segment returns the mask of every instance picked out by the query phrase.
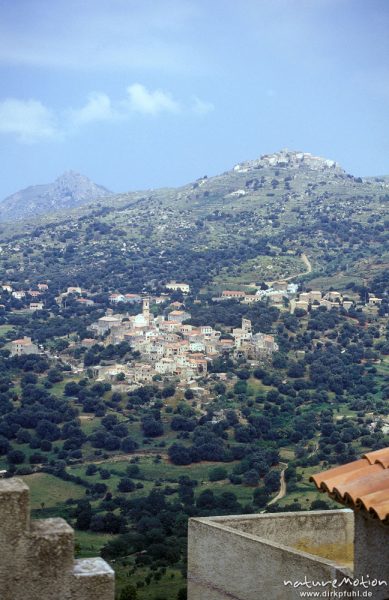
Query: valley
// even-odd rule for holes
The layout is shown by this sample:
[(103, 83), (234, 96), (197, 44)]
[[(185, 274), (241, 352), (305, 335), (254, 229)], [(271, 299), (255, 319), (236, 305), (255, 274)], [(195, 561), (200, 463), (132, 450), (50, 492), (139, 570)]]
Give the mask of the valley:
[(240, 164), (220, 175), (202, 177), (188, 186), (97, 197), (65, 209), (58, 206), (26, 220), (2, 221), (0, 237), (0, 466), (3, 476), (19, 475), (30, 485), (34, 518), (62, 516), (76, 529), (76, 554), (83, 557), (101, 554), (116, 569), (119, 594), (126, 589), (131, 600), (182, 600), (185, 596), (187, 518), (198, 516), (332, 508), (333, 504), (309, 482), (310, 475), (330, 465), (348, 463), (365, 452), (389, 446), (389, 277), (388, 224), (389, 186), (387, 178), (360, 178), (347, 174), (336, 162), (286, 150)]

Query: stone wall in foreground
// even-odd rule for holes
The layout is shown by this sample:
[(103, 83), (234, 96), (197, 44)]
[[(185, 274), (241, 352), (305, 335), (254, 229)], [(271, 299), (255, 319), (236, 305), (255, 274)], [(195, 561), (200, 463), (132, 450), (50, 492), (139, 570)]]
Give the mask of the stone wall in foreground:
[[(188, 539), (188, 600), (301, 600), (301, 591), (308, 588), (293, 585), (306, 579), (318, 582), (342, 581), (344, 577), (352, 576), (351, 571), (343, 564), (314, 553), (323, 550), (323, 544), (328, 549), (352, 546), (354, 534), (353, 512), (348, 510), (319, 511), (241, 515), (190, 519)], [(301, 539), (310, 552), (297, 549)], [(329, 584), (319, 590), (326, 594), (332, 591)], [(350, 586), (343, 586), (342, 591), (350, 591)]]
[(30, 521), (29, 488), (20, 478), (0, 479), (0, 600), (114, 600), (114, 573), (110, 566), (100, 558), (74, 560), (74, 531), (63, 519), (57, 518)]

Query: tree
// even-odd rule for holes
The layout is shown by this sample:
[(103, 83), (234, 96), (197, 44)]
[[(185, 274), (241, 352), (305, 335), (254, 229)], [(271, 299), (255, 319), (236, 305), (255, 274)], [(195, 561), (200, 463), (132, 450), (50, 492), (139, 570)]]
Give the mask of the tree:
[(244, 473), (243, 479), (243, 483), (246, 485), (250, 486), (254, 486), (258, 485), (259, 480), (259, 476), (258, 472), (254, 469), (250, 469), (250, 470)]
[(7, 438), (2, 435), (0, 435), (0, 455), (8, 454), (7, 453), (10, 448), (10, 444)]
[(196, 504), (198, 509), (212, 509), (216, 507), (217, 505), (217, 501), (212, 490), (205, 490), (199, 494)]
[(66, 383), (64, 390), (65, 395), (68, 396), (76, 396), (80, 390), (80, 386), (77, 383), (73, 382), (70, 382)]
[(280, 477), (278, 472), (274, 471), (269, 471), (265, 476), (264, 481), (266, 490), (270, 493), (274, 492), (278, 490), (280, 485)]
[(138, 598), (137, 592), (136, 588), (132, 585), (131, 584), (127, 584), (121, 591), (118, 597), (118, 600), (137, 600)]
[(148, 437), (157, 437), (163, 435), (164, 431), (162, 423), (152, 417), (148, 416), (142, 419), (142, 427), (144, 434)]
[(138, 446), (138, 445), (130, 436), (123, 438), (121, 442), (120, 448), (123, 452), (130, 453), (135, 451)]
[(54, 384), (55, 383), (61, 382), (63, 380), (63, 376), (61, 372), (57, 369), (50, 369), (47, 375), (47, 380)]
[(134, 491), (135, 487), (134, 483), (130, 478), (126, 477), (120, 480), (117, 487), (118, 491), (124, 493), (128, 493)]
[(228, 474), (227, 471), (224, 467), (216, 467), (212, 469), (211, 469), (209, 473), (209, 481), (214, 482), (226, 479)]
[(168, 452), (171, 462), (176, 465), (187, 465), (192, 463), (192, 455), (190, 450), (186, 447), (182, 445), (178, 444), (173, 444), (170, 447)]
[(8, 462), (12, 464), (20, 464), (24, 462), (25, 460), (25, 453), (19, 450), (12, 450), (8, 452), (7, 457)]
[(97, 471), (97, 466), (94, 464), (89, 464), (86, 469), (86, 474), (87, 476), (91, 476), (95, 474)]
[(163, 398), (166, 398), (174, 396), (175, 392), (175, 387), (172, 385), (168, 385), (162, 389), (161, 394)]
[(260, 508), (264, 508), (269, 500), (269, 495), (267, 491), (263, 488), (257, 488), (254, 492), (253, 499), (253, 503)]
[(90, 503), (84, 500), (79, 502), (78, 506), (76, 510), (76, 528), (85, 531), (89, 529), (90, 524), (92, 516), (92, 511)]

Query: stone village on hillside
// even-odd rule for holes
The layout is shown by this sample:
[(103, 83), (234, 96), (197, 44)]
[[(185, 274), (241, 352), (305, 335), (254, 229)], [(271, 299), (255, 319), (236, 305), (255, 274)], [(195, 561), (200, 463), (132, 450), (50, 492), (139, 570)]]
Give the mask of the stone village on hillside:
[[(98, 365), (92, 369), (96, 379), (116, 381), (118, 377), (133, 388), (151, 382), (156, 378), (178, 377), (181, 381), (190, 382), (207, 375), (209, 364), (216, 358), (228, 350), (237, 358), (244, 358), (255, 361), (278, 350), (278, 346), (273, 335), (262, 333), (253, 333), (250, 320), (243, 318), (241, 326), (227, 333), (216, 330), (209, 325), (194, 326), (190, 324), (191, 314), (186, 310), (183, 302), (171, 302), (166, 313), (155, 316), (150, 309), (151, 305), (169, 302), (169, 294), (153, 297), (135, 293), (111, 293), (108, 298), (112, 308), (108, 308), (105, 315), (90, 325), (91, 337), (82, 339), (78, 344), (88, 349), (97, 343), (106, 345), (127, 342), (133, 350), (139, 353), (139, 359), (133, 362)], [(280, 281), (250, 294), (240, 290), (224, 290), (219, 297), (212, 298), (217, 302), (232, 300), (247, 304), (265, 300), (272, 304), (280, 306), (286, 301), (284, 308), (293, 313), (296, 309), (308, 311), (323, 307), (329, 310), (341, 307), (348, 311), (356, 304), (336, 290), (325, 292), (317, 291), (299, 292), (296, 284)], [(3, 284), (3, 291), (25, 303), (28, 311), (44, 309), (44, 297), (48, 290), (48, 284), (39, 284), (36, 290), (15, 290), (8, 284)], [(70, 296), (75, 297), (77, 302), (89, 307), (95, 305), (88, 292), (77, 286), (68, 288), (57, 297), (57, 303), (62, 306)], [(11, 355), (32, 354), (43, 351), (27, 336), (9, 343)], [(167, 292), (180, 292), (185, 296), (190, 293), (190, 284), (173, 281), (166, 284)], [(142, 310), (135, 315), (115, 311), (115, 306), (142, 305)], [(370, 310), (380, 305), (381, 299), (370, 294), (365, 310)], [(78, 365), (72, 365), (75, 371), (84, 370)], [(30, 303), (30, 297), (36, 301)]]

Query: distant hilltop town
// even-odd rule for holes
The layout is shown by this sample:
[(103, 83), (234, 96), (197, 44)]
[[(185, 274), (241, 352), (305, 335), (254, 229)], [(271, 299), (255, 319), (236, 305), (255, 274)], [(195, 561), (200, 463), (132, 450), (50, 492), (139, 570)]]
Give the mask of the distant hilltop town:
[[(126, 293), (112, 292), (108, 295), (109, 307), (102, 316), (89, 325), (90, 336), (71, 343), (88, 349), (98, 344), (106, 346), (126, 342), (137, 357), (131, 362), (97, 365), (92, 368), (95, 378), (103, 380), (115, 380), (118, 376), (130, 386), (136, 387), (151, 382), (156, 378), (178, 377), (184, 383), (206, 376), (212, 361), (227, 352), (235, 358), (241, 358), (258, 361), (279, 350), (275, 337), (268, 333), (254, 332), (250, 319), (243, 318), (240, 326), (227, 331), (220, 331), (208, 324), (196, 325), (191, 324), (191, 314), (185, 305), (185, 299), (191, 292), (190, 285), (185, 282), (169, 281), (165, 286), (165, 293), (159, 296), (130, 292)], [(320, 308), (328, 310), (341, 309), (349, 312), (356, 308), (357, 301), (335, 290), (324, 292), (318, 290), (298, 291), (298, 285), (284, 280), (261, 286), (252, 294), (241, 290), (222, 290), (220, 295), (212, 298), (213, 302), (220, 303), (232, 301), (248, 305), (263, 301), (291, 312), (304, 314)], [(50, 292), (48, 283), (38, 283), (36, 289), (16, 290), (9, 283), (1, 286), (4, 293), (23, 308), (14, 309), (16, 313), (25, 311), (32, 312), (45, 310), (45, 300)], [(91, 310), (96, 304), (89, 291), (77, 286), (70, 286), (54, 298), (58, 306), (66, 307), (69, 301)], [(43, 348), (37, 344), (29, 336), (25, 335), (8, 343), (11, 355), (24, 355), (44, 352)], [(382, 301), (380, 297), (371, 294), (359, 308), (366, 310), (378, 309)], [(178, 293), (182, 301), (171, 300), (171, 295)], [(84, 371), (82, 365), (73, 364), (73, 369)], [(137, 305), (140, 311), (133, 315)], [(158, 309), (158, 305), (163, 305), (163, 311)]]
[[(126, 340), (134, 350), (140, 353), (141, 360), (133, 365), (126, 367), (125, 374), (128, 380), (135, 383), (144, 383), (152, 381), (155, 375), (175, 375), (187, 381), (207, 374), (209, 363), (224, 351), (231, 350), (236, 355), (254, 358), (261, 354), (274, 352), (279, 348), (273, 336), (260, 333), (253, 334), (250, 320), (244, 319), (240, 328), (234, 328), (231, 334), (227, 337), (207, 324), (197, 327), (187, 323), (192, 317), (181, 302), (173, 302), (170, 306), (171, 310), (166, 318), (162, 315), (154, 317), (150, 310), (150, 298), (131, 294), (122, 296), (116, 294), (109, 296), (113, 305), (121, 302), (142, 303), (142, 312), (133, 316), (115, 314), (113, 309), (108, 309), (106, 314), (91, 325), (90, 330), (99, 337), (105, 336), (105, 344), (117, 344)], [(113, 376), (118, 370), (123, 371), (123, 365), (118, 365), (110, 369)], [(168, 284), (178, 286), (189, 288), (187, 284)], [(93, 344), (96, 340), (87, 340), (87, 344)]]

